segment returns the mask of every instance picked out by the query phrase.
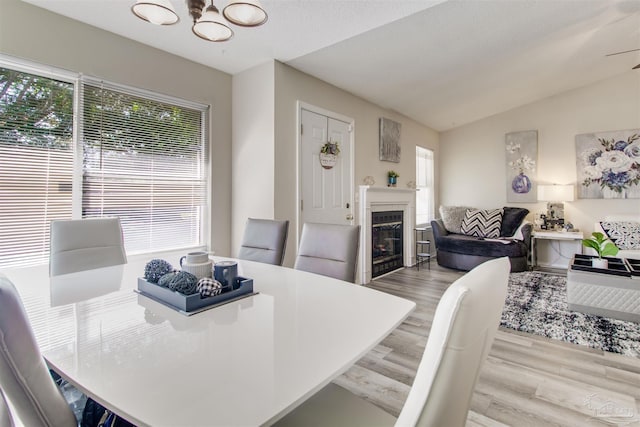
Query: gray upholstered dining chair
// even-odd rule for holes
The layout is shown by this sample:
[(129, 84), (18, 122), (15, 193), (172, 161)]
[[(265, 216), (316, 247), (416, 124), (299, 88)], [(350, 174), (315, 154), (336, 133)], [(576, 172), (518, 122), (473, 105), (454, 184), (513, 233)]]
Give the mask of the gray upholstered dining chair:
[(13, 406), (15, 413), (13, 419), (18, 419), (26, 426), (68, 426), (77, 426), (77, 421), (72, 411), (53, 380), (41, 354), (20, 298), (14, 286), (6, 276), (0, 274), (0, 344), (0, 388), (4, 396)]
[(122, 229), (119, 218), (93, 218), (89, 219), (52, 221), (50, 231), (50, 276), (54, 276), (113, 265), (125, 264), (127, 260), (124, 245)]
[(392, 426), (444, 426), (453, 427), (465, 425), (472, 395), (482, 365), (490, 350), (498, 327), (506, 296), (510, 263), (507, 256), (483, 263), (460, 278), (447, 289), (437, 306), (425, 350), (412, 386), (403, 408), (397, 420), (381, 409), (334, 384), (327, 386), (277, 423), (277, 427), (292, 426)]
[(355, 281), (360, 229), (360, 225), (346, 225), (311, 223), (304, 223), (294, 268), (300, 270), (311, 272), (351, 282)]
[(276, 265), (282, 265), (284, 258), (287, 237), (289, 224), (288, 220), (279, 221), (275, 220), (259, 219), (249, 218), (246, 224), (243, 238), (238, 256), (241, 259)]

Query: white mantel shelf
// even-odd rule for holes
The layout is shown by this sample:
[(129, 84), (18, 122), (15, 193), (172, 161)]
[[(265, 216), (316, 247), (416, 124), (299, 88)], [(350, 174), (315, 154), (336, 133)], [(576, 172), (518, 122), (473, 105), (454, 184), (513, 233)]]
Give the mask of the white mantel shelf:
[(395, 210), (403, 211), (403, 266), (408, 267), (413, 265), (414, 259), (413, 230), (415, 226), (415, 195), (417, 190), (391, 187), (375, 187), (362, 184), (359, 188), (359, 208), (358, 223), (361, 227), (357, 278), (359, 284), (370, 283), (372, 274), (371, 227), (371, 213), (375, 212)]

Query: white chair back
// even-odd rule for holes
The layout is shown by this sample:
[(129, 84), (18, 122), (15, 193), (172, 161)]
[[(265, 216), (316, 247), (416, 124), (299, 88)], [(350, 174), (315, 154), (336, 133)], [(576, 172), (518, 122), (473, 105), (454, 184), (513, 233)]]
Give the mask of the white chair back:
[(472, 394), (482, 365), (491, 347), (498, 327), (506, 296), (510, 263), (507, 256), (483, 263), (460, 278), (449, 287), (438, 304), (424, 354), (408, 397), (395, 426), (447, 426), (452, 427), (465, 425)]
[[(17, 418), (26, 426), (35, 427), (43, 426), (50, 427), (71, 427), (77, 424), (76, 418), (52, 378), (40, 352), (20, 298), (14, 286), (6, 276), (0, 274), (0, 386), (3, 396), (13, 404)], [(4, 423), (3, 417), (0, 415), (0, 421)], [(4, 409), (0, 409), (1, 414)]]
[(355, 281), (360, 226), (311, 223), (304, 223), (294, 268), (300, 270), (311, 272), (351, 282)]
[(0, 427), (14, 427), (14, 423), (8, 405), (4, 396), (0, 388)]
[(124, 245), (122, 229), (119, 218), (97, 218), (91, 219), (52, 221), (50, 232), (50, 276), (54, 276), (114, 265), (125, 264), (127, 260)]
[(282, 265), (284, 258), (287, 237), (289, 224), (288, 220), (281, 221), (249, 218), (246, 224), (241, 247), (238, 254), (238, 258), (253, 261), (276, 265)]

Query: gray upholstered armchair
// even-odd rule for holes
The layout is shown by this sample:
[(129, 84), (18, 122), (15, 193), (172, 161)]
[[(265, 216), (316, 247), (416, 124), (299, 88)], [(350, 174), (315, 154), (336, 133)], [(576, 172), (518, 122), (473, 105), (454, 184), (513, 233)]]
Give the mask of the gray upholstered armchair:
[(435, 245), (437, 252), (436, 256), (438, 264), (442, 266), (459, 270), (467, 271), (484, 262), (489, 260), (506, 256), (510, 260), (512, 272), (524, 271), (528, 269), (528, 264), (531, 248), (531, 240), (532, 224), (523, 220), (528, 213), (528, 209), (505, 207), (501, 227), (500, 236), (495, 239), (466, 235), (450, 224), (448, 229), (442, 219), (438, 219), (431, 222)]

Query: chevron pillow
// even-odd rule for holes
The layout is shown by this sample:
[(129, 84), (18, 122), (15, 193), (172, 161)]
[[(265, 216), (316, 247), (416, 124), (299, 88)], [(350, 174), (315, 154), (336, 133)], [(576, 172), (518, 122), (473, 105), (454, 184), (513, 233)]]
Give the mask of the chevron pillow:
[(503, 213), (503, 209), (484, 210), (468, 209), (465, 214), (461, 227), (461, 233), (466, 235), (487, 238), (498, 238), (500, 235)]

